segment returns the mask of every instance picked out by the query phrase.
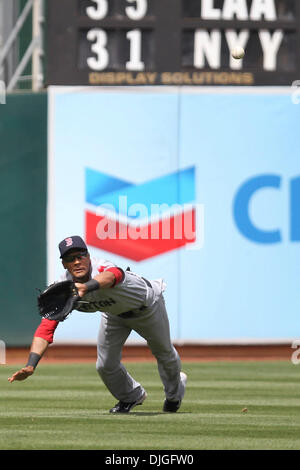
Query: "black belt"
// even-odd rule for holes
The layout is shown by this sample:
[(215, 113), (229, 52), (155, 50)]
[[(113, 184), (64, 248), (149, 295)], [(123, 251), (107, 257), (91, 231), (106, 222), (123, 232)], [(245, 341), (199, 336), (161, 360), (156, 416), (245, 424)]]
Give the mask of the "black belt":
[(117, 317), (126, 318), (124, 319), (138, 317), (140, 313), (141, 312), (147, 308), (147, 307), (143, 305), (143, 306), (138, 309), (133, 311), (134, 310), (127, 311), (117, 315), (119, 316)]
[[(118, 315), (119, 317), (124, 318), (131, 318), (139, 316), (140, 312), (141, 312), (147, 308), (147, 307), (143, 305), (138, 309), (134, 311), (132, 310), (124, 312)], [(142, 277), (143, 281), (144, 280), (148, 287), (152, 288), (151, 282), (146, 279), (147, 278)]]

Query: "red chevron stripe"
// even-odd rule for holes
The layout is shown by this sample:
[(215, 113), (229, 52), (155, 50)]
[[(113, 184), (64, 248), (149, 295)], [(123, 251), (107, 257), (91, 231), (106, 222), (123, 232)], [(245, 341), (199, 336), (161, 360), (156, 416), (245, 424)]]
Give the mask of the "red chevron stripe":
[[(124, 224), (102, 216), (98, 216), (90, 211), (86, 211), (85, 216), (85, 221), (86, 231), (85, 238), (88, 245), (116, 254), (135, 261), (141, 261), (184, 246), (188, 243), (192, 243), (196, 241), (195, 230), (195, 220), (196, 214), (194, 209), (190, 211), (183, 212), (168, 219), (164, 219), (145, 225), (140, 228), (138, 233), (136, 228), (129, 224)], [(106, 239), (100, 239), (96, 232), (101, 233), (102, 228), (111, 229), (110, 234)], [(180, 227), (184, 227), (184, 223), (186, 224), (185, 229), (180, 230)], [(134, 235), (138, 239), (132, 239)], [(190, 226), (188, 231), (186, 226)], [(190, 221), (189, 225), (186, 221)]]

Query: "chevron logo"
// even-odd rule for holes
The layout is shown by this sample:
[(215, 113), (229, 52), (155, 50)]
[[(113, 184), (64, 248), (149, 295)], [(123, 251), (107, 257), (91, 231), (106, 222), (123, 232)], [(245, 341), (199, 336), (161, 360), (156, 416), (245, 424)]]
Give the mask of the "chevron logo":
[(195, 167), (191, 167), (139, 184), (119, 179), (89, 168), (85, 168), (86, 207), (85, 216), (86, 244), (137, 261), (141, 261), (194, 243), (196, 239), (195, 182)]

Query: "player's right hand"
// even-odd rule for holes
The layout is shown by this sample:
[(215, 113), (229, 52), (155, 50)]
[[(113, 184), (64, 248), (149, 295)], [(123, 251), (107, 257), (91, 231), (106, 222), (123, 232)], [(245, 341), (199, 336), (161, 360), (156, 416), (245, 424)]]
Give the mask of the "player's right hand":
[(11, 383), (16, 380), (21, 381), (26, 379), (26, 378), (34, 373), (34, 369), (33, 366), (26, 366), (16, 372), (10, 377), (8, 379), (9, 382)]

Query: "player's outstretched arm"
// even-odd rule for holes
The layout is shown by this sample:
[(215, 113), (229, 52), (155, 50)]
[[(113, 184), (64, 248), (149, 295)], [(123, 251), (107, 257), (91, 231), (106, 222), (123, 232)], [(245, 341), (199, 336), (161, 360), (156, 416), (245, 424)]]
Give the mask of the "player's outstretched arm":
[(38, 362), (43, 355), (46, 351), (49, 345), (49, 342), (43, 338), (38, 337), (34, 337), (32, 343), (28, 360), (27, 365), (14, 373), (11, 377), (7, 378), (9, 382), (25, 380), (28, 377), (33, 374), (36, 366)]
[(75, 283), (75, 285), (78, 291), (79, 296), (82, 297), (87, 293), (92, 290), (96, 290), (99, 288), (108, 288), (112, 287), (115, 283), (116, 281), (116, 277), (114, 273), (109, 271), (105, 271), (95, 276), (92, 280), (87, 282), (88, 283)]

